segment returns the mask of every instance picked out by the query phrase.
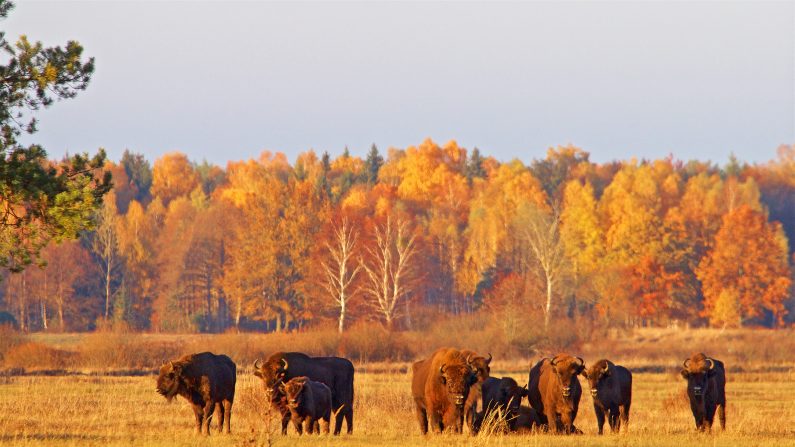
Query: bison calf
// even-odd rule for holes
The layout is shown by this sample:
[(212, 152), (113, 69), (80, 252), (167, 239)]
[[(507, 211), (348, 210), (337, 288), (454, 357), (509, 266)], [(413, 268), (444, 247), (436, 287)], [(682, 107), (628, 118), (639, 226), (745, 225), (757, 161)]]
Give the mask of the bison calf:
[(597, 420), (599, 435), (603, 434), (603, 429), (606, 414), (612, 432), (617, 433), (620, 429), (621, 423), (628, 427), (629, 412), (631, 404), (632, 386), (632, 375), (630, 371), (622, 366), (614, 364), (606, 359), (598, 361), (582, 373), (589, 383), (591, 394), (593, 398), (594, 408)]
[(509, 377), (504, 377), (500, 379), (490, 377), (482, 385), (483, 407), (485, 413), (496, 411), (500, 411), (505, 417), (511, 431), (516, 431), (517, 425), (522, 399), (527, 395), (527, 388), (519, 386), (515, 380)]
[(681, 374), (688, 382), (687, 391), (696, 426), (700, 431), (711, 430), (716, 410), (720, 418), (721, 429), (725, 429), (725, 410), (726, 402), (725, 387), (726, 381), (725, 368), (723, 362), (708, 357), (702, 353), (697, 353), (684, 361)]
[(226, 433), (230, 433), (231, 408), (234, 400), (236, 377), (236, 365), (230, 358), (224, 355), (216, 355), (208, 352), (184, 356), (174, 361), (167, 362), (161, 367), (157, 382), (156, 391), (171, 401), (175, 395), (180, 395), (192, 405), (196, 419), (196, 428), (198, 432), (209, 434), (211, 419), (214, 411), (219, 413), (219, 432), (225, 429)]
[(286, 383), (280, 384), (280, 388), (285, 397), (287, 406), (290, 412), (290, 416), (298, 434), (302, 434), (302, 427), (305, 423), (307, 432), (311, 434), (315, 431), (315, 427), (320, 423), (323, 433), (329, 433), (329, 426), (331, 414), (332, 396), (330, 388), (323, 383), (312, 381), (304, 376), (291, 379)]

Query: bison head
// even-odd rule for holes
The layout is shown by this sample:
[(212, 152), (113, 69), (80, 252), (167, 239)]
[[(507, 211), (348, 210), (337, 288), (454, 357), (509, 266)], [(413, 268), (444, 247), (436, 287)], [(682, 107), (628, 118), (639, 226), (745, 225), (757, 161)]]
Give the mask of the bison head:
[(467, 397), (470, 387), (477, 382), (477, 375), (468, 364), (462, 364), (457, 363), (449, 365), (443, 363), (439, 370), (441, 383), (446, 386), (450, 398), (458, 407), (462, 407)]
[(571, 390), (574, 381), (578, 381), (576, 375), (580, 374), (585, 368), (584, 361), (581, 357), (572, 357), (568, 355), (562, 354), (553, 358), (550, 363), (553, 371), (560, 384), (563, 397), (567, 398), (571, 396)]
[(161, 366), (157, 381), (156, 391), (163, 396), (170, 402), (179, 391), (182, 384), (182, 373), (183, 365), (178, 362), (168, 361)]
[(261, 379), (266, 389), (272, 389), (280, 384), (283, 380), (287, 371), (289, 364), (286, 358), (282, 355), (278, 353), (271, 356), (263, 363), (259, 358), (254, 363), (254, 375)]
[(528, 394), (527, 389), (527, 384), (523, 387), (519, 386), (516, 381), (510, 378), (503, 378), (501, 381), (498, 394), (498, 400), (500, 404), (510, 416), (514, 416), (518, 415), (522, 400)]
[(703, 400), (703, 396), (707, 389), (709, 379), (715, 376), (715, 364), (714, 360), (701, 353), (692, 356), (683, 362), (683, 368), (681, 372), (682, 377), (688, 381), (688, 394), (697, 400)]
[(294, 409), (299, 407), (304, 400), (305, 390), (309, 387), (308, 383), (309, 379), (304, 376), (291, 379), (287, 383), (281, 382), (278, 384), (280, 390), (284, 395), (286, 399), (288, 408)]
[(489, 378), (490, 372), (490, 363), (492, 359), (492, 355), (489, 352), (488, 358), (480, 356), (472, 355), (467, 356), (467, 362), (471, 369), (475, 371), (477, 378), (477, 382), (482, 383)]
[(605, 359), (603, 359), (598, 361), (588, 369), (583, 370), (582, 374), (587, 380), (589, 384), (591, 394), (593, 397), (597, 397), (598, 391), (600, 384), (603, 384), (606, 379), (611, 376), (613, 369), (612, 363)]

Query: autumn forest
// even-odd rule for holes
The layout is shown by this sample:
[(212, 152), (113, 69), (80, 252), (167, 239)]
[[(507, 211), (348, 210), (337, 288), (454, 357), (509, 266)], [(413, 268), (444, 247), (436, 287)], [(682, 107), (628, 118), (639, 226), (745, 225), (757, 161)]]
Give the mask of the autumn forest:
[(791, 323), (795, 306), (792, 284), (792, 240), (795, 230), (795, 147), (780, 146), (776, 161), (748, 166), (732, 157), (724, 165), (672, 159), (593, 163), (587, 152), (572, 146), (553, 148), (527, 165), (517, 160), (501, 162), (451, 141), (442, 146), (429, 139), (416, 146), (381, 153), (374, 145), (364, 159), (343, 152), (338, 157), (306, 151), (291, 164), (282, 153), (263, 152), (257, 160), (229, 162), (226, 168), (190, 160), (182, 153), (169, 153), (151, 163), (141, 155), (127, 151), (119, 163), (106, 163), (115, 185), (95, 215), (95, 228), (76, 239), (48, 243), (35, 264), (19, 273), (6, 273), (0, 285), (0, 316), (27, 331), (88, 331), (109, 327), (162, 332), (285, 331), (326, 324), (343, 331), (358, 321), (375, 321), (392, 330), (408, 329), (440, 316), (479, 314), (504, 321), (520, 318), (546, 325), (565, 319), (607, 326), (779, 326)]

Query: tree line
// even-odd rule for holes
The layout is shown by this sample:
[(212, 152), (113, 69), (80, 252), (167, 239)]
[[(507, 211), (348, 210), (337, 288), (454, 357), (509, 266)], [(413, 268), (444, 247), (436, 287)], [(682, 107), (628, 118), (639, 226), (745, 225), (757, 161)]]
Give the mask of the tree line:
[(189, 160), (183, 153), (169, 153), (151, 163), (141, 155), (126, 151), (119, 163), (107, 162), (103, 169), (112, 176), (114, 187), (93, 215), (93, 228), (83, 231), (77, 240), (50, 241), (41, 252), (42, 263), (15, 273), (7, 269), (2, 284), (0, 308), (24, 330), (85, 331), (112, 324), (143, 331), (219, 332), (231, 329), (275, 331), (332, 323), (342, 332), (354, 321), (374, 320), (391, 329), (410, 328), (423, 318), (477, 312), (508, 321), (518, 314), (535, 315), (545, 326), (560, 318), (595, 322), (607, 326), (663, 326), (681, 324), (729, 327), (751, 325), (775, 327), (791, 323), (793, 304), (790, 239), (795, 233), (795, 147), (780, 146), (776, 161), (750, 165), (732, 158), (723, 167), (709, 162), (667, 159), (594, 163), (587, 152), (572, 146), (555, 147), (528, 165), (518, 160), (501, 162), (451, 141), (442, 146), (429, 139), (414, 147), (389, 149), (385, 158), (374, 145), (364, 159), (345, 151), (338, 157), (307, 151), (290, 164), (284, 154), (264, 152), (258, 159), (228, 163), (225, 168)]

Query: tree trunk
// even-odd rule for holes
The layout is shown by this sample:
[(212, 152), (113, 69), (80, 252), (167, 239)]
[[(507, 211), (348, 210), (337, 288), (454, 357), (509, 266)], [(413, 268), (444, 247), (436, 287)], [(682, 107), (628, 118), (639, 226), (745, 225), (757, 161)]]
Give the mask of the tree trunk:
[(548, 330), (550, 319), (551, 314), (552, 296), (552, 282), (547, 275), (546, 282), (546, 300), (545, 317), (544, 326), (546, 331)]
[(105, 302), (105, 311), (104, 316), (106, 322), (109, 316), (110, 291), (110, 276), (111, 266), (109, 261), (106, 265), (105, 286), (105, 293), (106, 297)]
[(344, 330), (344, 323), (346, 308), (346, 304), (345, 299), (342, 299), (340, 303), (341, 305), (340, 310), (339, 321), (338, 330), (340, 334), (342, 334)]

